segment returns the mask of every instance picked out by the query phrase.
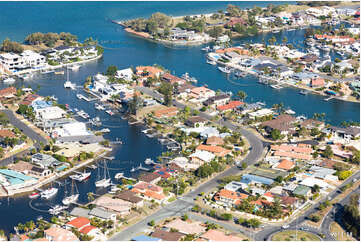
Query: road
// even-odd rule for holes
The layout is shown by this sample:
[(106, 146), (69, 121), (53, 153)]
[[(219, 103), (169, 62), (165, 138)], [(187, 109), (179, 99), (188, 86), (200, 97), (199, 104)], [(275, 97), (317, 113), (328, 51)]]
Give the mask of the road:
[[(16, 127), (21, 131), (28, 137), (34, 141), (34, 147), (38, 149), (41, 147), (40, 143), (47, 144), (48, 144), (48, 139), (47, 141), (44, 137), (37, 133), (31, 128), (24, 123), (16, 117), (12, 111), (8, 109), (7, 109), (0, 110), (5, 113), (8, 117), (11, 124)], [(11, 156), (0, 161), (0, 165), (3, 166), (14, 162), (15, 157), (21, 156), (27, 154), (31, 148), (28, 149), (21, 152)]]
[[(114, 235), (110, 240), (115, 241), (124, 240), (128, 240), (146, 230), (150, 221), (157, 221), (174, 216), (180, 216), (189, 211), (194, 205), (194, 199), (202, 192), (206, 193), (208, 192), (219, 184), (219, 180), (225, 177), (238, 174), (241, 171), (235, 166), (233, 166), (204, 183), (182, 197), (178, 197), (175, 201), (163, 207), (153, 214), (143, 219), (137, 223)], [(219, 121), (218, 124), (227, 126), (231, 130), (239, 130), (244, 137), (248, 140), (249, 144), (252, 148), (243, 161), (249, 165), (255, 163), (262, 155), (264, 148), (263, 143), (252, 133), (244, 129), (238, 127), (228, 122), (223, 121)], [(155, 92), (149, 88), (139, 87), (137, 90), (158, 99), (162, 98), (162, 95)], [(199, 115), (211, 121), (212, 117), (202, 112)], [(180, 108), (184, 108), (186, 106), (178, 102), (174, 101), (174, 105)]]

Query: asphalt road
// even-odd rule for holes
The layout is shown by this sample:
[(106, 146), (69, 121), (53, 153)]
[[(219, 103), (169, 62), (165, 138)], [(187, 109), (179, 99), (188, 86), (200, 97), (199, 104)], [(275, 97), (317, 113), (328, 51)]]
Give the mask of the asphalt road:
[[(39, 134), (37, 133), (31, 128), (17, 118), (12, 111), (7, 109), (2, 109), (4, 110), (0, 110), (1, 111), (5, 113), (8, 117), (11, 124), (16, 127), (21, 131), (27, 136), (34, 141), (34, 147), (38, 149), (41, 147), (40, 142), (44, 144), (48, 144), (48, 140), (47, 140)], [(14, 162), (15, 157), (18, 157), (27, 154), (32, 147), (30, 147), (30, 148), (19, 153), (4, 159), (0, 161), (0, 165), (3, 166)]]

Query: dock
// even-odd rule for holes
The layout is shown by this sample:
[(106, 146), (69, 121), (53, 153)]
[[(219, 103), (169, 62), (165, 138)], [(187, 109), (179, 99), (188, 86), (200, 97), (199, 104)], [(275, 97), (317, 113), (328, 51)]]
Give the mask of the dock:
[(113, 156), (111, 157), (103, 157), (104, 159), (109, 160), (114, 160), (116, 158)]
[(80, 99), (82, 99), (88, 102), (94, 101), (98, 99), (96, 98), (89, 98), (81, 94), (77, 94), (77, 97)]
[(335, 97), (333, 96), (329, 96), (328, 98), (324, 99), (324, 101), (328, 101), (333, 99)]

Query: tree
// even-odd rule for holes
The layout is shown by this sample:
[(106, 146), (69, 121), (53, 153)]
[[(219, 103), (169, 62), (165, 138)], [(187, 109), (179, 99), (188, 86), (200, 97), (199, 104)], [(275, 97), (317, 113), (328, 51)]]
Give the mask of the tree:
[(281, 183), (282, 183), (283, 179), (283, 177), (281, 176), (277, 176), (275, 180), (276, 182)]
[(214, 26), (213, 28), (209, 29), (207, 33), (212, 37), (215, 38), (217, 38), (221, 36), (223, 32), (223, 27), (219, 26)]
[(332, 149), (330, 145), (327, 145), (325, 149), (322, 154), (323, 156), (327, 158), (331, 158), (333, 156), (333, 152)]
[(243, 91), (242, 90), (237, 92), (237, 96), (238, 96), (240, 100), (244, 101), (244, 100), (247, 96), (247, 94)]
[(281, 138), (281, 132), (277, 129), (273, 129), (271, 133), (271, 136), (272, 140), (277, 140)]
[(226, 9), (227, 13), (232, 17), (236, 17), (241, 15), (240, 14), (241, 10), (236, 6), (231, 4), (229, 4)]
[(242, 162), (241, 169), (242, 167), (242, 171), (243, 170), (247, 168), (247, 163), (246, 162)]
[(2, 43), (0, 50), (6, 52), (11, 52), (18, 53), (18, 54), (23, 52), (23, 48), (20, 43), (10, 41), (9, 37), (8, 39), (7, 37)]
[(318, 128), (312, 128), (310, 133), (312, 137), (313, 136), (316, 136), (320, 134), (320, 132)]
[(152, 220), (148, 223), (148, 225), (153, 227), (154, 225), (155, 227), (155, 222), (156, 221)]
[(228, 213), (223, 213), (222, 215), (221, 213), (221, 218), (224, 220), (228, 221), (232, 220), (232, 216), (233, 218), (232, 214)]
[(275, 44), (277, 40), (276, 40), (275, 36), (272, 36), (268, 41), (268, 42), (270, 45), (274, 45)]
[(313, 214), (309, 216), (309, 219), (314, 222), (316, 223), (320, 221), (320, 217), (318, 215), (314, 214)]
[(171, 106), (172, 104), (173, 87), (170, 83), (164, 82), (163, 82), (159, 88), (158, 91), (162, 94), (164, 95), (164, 104), (167, 106)]
[(115, 65), (111, 65), (107, 68), (106, 75), (109, 76), (114, 77), (117, 71), (117, 67)]
[(183, 222), (184, 221), (187, 221), (188, 219), (188, 215), (186, 214), (185, 213), (182, 217)]

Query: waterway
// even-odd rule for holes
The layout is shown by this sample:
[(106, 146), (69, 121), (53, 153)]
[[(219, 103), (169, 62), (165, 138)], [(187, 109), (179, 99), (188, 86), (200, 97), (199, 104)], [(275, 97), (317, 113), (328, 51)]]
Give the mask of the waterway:
[[(299, 90), (290, 88), (285, 88), (278, 90), (259, 84), (255, 78), (249, 77), (237, 80), (230, 79), (215, 68), (205, 62), (205, 53), (201, 51), (202, 46), (194, 47), (169, 47), (150, 42), (130, 35), (124, 32), (121, 27), (110, 22), (111, 19), (123, 20), (138, 17), (147, 17), (156, 10), (174, 16), (214, 12), (220, 9), (226, 10), (227, 2), (107, 2), (100, 3), (96, 2), (19, 2), (15, 3), (1, 2), (0, 7), (2, 11), (0, 18), (0, 40), (8, 37), (13, 40), (21, 41), (29, 34), (35, 32), (69, 32), (78, 36), (81, 41), (90, 36), (98, 40), (106, 48), (102, 59), (82, 66), (79, 71), (70, 73), (70, 80), (81, 86), (87, 76), (106, 71), (108, 65), (115, 65), (119, 68), (126, 68), (130, 66), (159, 64), (179, 75), (188, 72), (198, 80), (200, 84), (207, 84), (211, 89), (235, 92), (243, 89), (248, 95), (247, 102), (264, 101), (269, 106), (281, 102), (298, 113), (311, 117), (313, 113), (326, 113), (326, 120), (333, 124), (339, 124), (342, 120), (359, 121), (359, 103), (351, 103), (335, 100), (327, 102), (323, 101), (324, 97), (313, 95), (302, 96), (298, 94)], [(19, 86), (23, 84), (36, 88), (40, 85), (39, 95), (57, 96), (59, 103), (68, 104), (73, 108), (83, 109), (92, 117), (99, 116), (105, 126), (112, 131), (104, 137), (113, 140), (119, 138), (124, 141), (124, 145), (119, 145), (115, 147), (112, 154), (116, 160), (108, 162), (112, 178), (118, 172), (125, 172), (126, 176), (133, 175), (129, 171), (133, 166), (137, 166), (147, 158), (156, 158), (164, 149), (157, 140), (147, 138), (141, 131), (144, 127), (136, 126), (130, 126), (118, 116), (110, 116), (104, 112), (95, 110), (93, 104), (77, 99), (75, 93), (83, 93), (80, 88), (76, 91), (67, 91), (62, 87), (66, 76), (58, 76), (50, 74), (36, 76), (30, 81), (15, 83)], [(10, 233), (16, 224), (34, 219), (40, 215), (46, 218), (50, 217), (44, 211), (55, 204), (59, 204), (64, 196), (64, 186), (59, 186), (60, 190), (54, 199), (45, 201), (38, 199), (29, 204), (30, 200), (26, 197), (16, 197), (8, 199), (0, 199), (0, 228)], [(290, 42), (302, 49), (304, 30), (295, 31), (265, 34), (238, 40), (234, 40), (234, 44), (249, 42), (261, 42), (263, 38), (267, 41), (274, 34), (280, 42), (285, 34)], [(83, 203), (87, 202), (87, 193), (91, 191), (101, 193), (95, 189), (94, 182), (98, 171), (94, 169), (91, 177), (88, 181), (77, 185), (81, 194), (79, 202)], [(271, 2), (231, 2), (241, 7), (265, 6)], [(0, 88), (6, 86), (0, 83)], [(67, 183), (71, 183), (68, 177)]]

